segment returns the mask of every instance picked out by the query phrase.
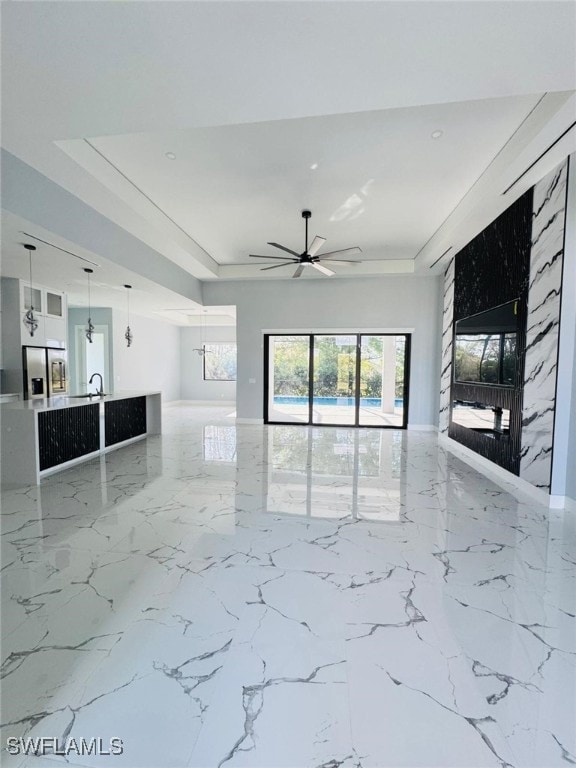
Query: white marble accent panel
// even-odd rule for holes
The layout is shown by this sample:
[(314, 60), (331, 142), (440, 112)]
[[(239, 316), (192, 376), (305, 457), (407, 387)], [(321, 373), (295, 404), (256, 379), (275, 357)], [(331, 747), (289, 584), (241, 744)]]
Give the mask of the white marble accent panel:
[[(55, 737), (66, 756), (47, 751), (41, 757), (0, 755), (5, 768), (58, 768), (58, 764), (90, 768), (386, 768), (396, 767), (563, 768), (576, 762), (576, 557), (576, 517), (558, 514), (494, 482), (444, 448), (435, 432), (236, 424), (232, 410), (180, 404), (164, 409), (163, 432), (47, 478), (39, 485), (3, 492), (1, 512), (2, 614), (0, 747), (5, 750), (8, 738)], [(123, 755), (77, 754), (72, 747), (83, 739), (123, 739)], [(225, 433), (226, 451), (213, 451), (214, 430)]]
[(538, 488), (549, 491), (551, 479), (553, 432), (555, 405), (564, 235), (567, 165), (565, 161), (534, 186), (532, 236), (524, 382), (520, 476)]
[(455, 262), (453, 257), (444, 275), (443, 311), (442, 328), (442, 351), (440, 393), (439, 426), (439, 431), (446, 434), (449, 426), (451, 391), (453, 344), (453, 313)]

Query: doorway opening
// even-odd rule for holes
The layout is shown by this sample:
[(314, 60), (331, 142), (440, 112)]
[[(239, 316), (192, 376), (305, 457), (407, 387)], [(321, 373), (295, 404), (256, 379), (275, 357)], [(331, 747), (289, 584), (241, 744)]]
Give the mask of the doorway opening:
[(91, 344), (85, 337), (85, 327), (77, 325), (75, 329), (75, 355), (76, 363), (74, 373), (74, 380), (72, 384), (72, 390), (78, 393), (97, 391), (99, 382), (89, 385), (89, 380), (92, 374), (97, 372), (102, 375), (103, 390), (111, 393), (109, 337), (109, 329), (107, 325), (95, 325)]
[(406, 428), (408, 415), (409, 388), (410, 334), (351, 333), (347, 334), (265, 334), (265, 388), (264, 421), (271, 424), (290, 424)]

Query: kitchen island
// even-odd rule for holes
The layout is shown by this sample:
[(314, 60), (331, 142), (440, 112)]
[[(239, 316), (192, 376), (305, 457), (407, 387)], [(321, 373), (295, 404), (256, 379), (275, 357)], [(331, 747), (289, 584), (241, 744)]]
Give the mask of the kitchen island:
[(136, 441), (161, 432), (161, 392), (119, 392), (114, 394), (88, 397), (63, 396), (6, 403), (0, 406), (0, 426), (1, 432), (0, 451), (2, 484), (5, 489), (40, 483), (43, 477)]

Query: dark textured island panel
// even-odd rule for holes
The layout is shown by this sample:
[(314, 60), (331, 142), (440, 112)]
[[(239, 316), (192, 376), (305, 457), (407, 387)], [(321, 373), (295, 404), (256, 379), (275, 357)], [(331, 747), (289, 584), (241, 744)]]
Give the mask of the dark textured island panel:
[(146, 409), (146, 396), (109, 402), (105, 402), (105, 445), (109, 446), (145, 434), (147, 430)]
[(100, 444), (99, 417), (99, 404), (93, 404), (72, 408), (66, 408), (46, 411), (38, 413), (39, 464), (40, 471), (50, 468), (71, 460), (99, 450)]

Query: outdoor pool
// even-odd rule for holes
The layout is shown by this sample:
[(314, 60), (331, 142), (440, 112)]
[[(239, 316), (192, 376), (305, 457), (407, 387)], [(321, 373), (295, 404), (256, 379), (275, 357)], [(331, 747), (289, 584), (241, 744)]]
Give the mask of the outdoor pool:
[[(355, 399), (352, 397), (315, 397), (312, 403), (316, 406), (328, 405), (326, 406), (355, 406)], [(308, 397), (286, 396), (275, 395), (274, 398), (274, 404), (279, 405), (304, 405), (308, 403)], [(377, 408), (381, 407), (381, 398), (364, 398), (360, 397), (360, 406), (367, 407)], [(403, 403), (403, 398), (395, 398), (395, 407), (402, 407)]]

